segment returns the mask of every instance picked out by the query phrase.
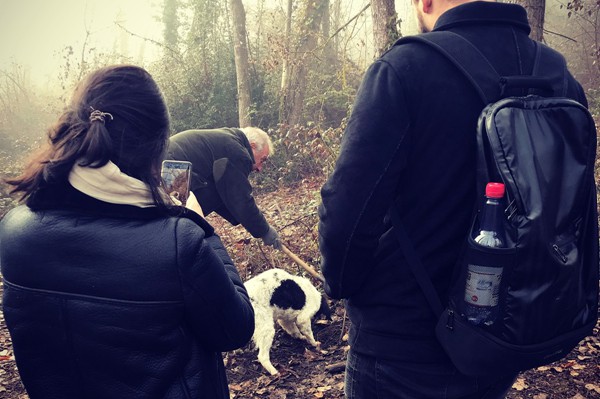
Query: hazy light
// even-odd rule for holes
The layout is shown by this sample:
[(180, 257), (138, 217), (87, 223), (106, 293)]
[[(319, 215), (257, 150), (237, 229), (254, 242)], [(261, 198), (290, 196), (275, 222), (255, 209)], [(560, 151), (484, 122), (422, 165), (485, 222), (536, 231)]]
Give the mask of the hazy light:
[[(94, 47), (103, 52), (127, 51), (126, 56), (139, 57), (143, 40), (125, 33), (115, 23), (118, 19), (130, 31), (140, 36), (160, 41), (163, 26), (155, 19), (160, 12), (160, 7), (153, 6), (151, 1), (145, 0), (0, 0), (0, 69), (6, 69), (13, 63), (24, 65), (30, 72), (33, 82), (40, 83), (55, 80), (62, 62), (61, 53), (65, 47), (71, 46), (79, 57), (89, 30), (86, 48)], [(152, 45), (145, 45), (144, 56), (150, 58), (153, 54)], [(127, 49), (121, 46), (126, 37)]]

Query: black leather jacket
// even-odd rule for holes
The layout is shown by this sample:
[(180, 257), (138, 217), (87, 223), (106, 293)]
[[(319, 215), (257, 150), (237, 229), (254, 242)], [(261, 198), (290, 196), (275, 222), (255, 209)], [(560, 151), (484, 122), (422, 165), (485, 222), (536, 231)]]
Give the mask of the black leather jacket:
[[(454, 267), (470, 224), (475, 195), (476, 122), (484, 106), (473, 86), (453, 64), (435, 50), (421, 43), (409, 43), (393, 47), (369, 68), (359, 91), (345, 134), (335, 170), (322, 189), (322, 204), (320, 208), (320, 246), (327, 293), (336, 298), (347, 298), (348, 315), (351, 320), (350, 341), (353, 349), (361, 353), (407, 361), (448, 362), (434, 335), (436, 319), (402, 254), (388, 215), (392, 206), (398, 208), (406, 232), (441, 298), (445, 298)], [(531, 74), (534, 58), (534, 43), (528, 36), (530, 30), (525, 10), (519, 5), (490, 2), (471, 2), (454, 7), (441, 15), (435, 26), (435, 31), (448, 30), (465, 37), (483, 53), (501, 76)], [(587, 105), (581, 86), (568, 74), (566, 95)]]
[(136, 398), (229, 398), (226, 378), (220, 352), (244, 346), (252, 336), (254, 327), (253, 309), (236, 269), (218, 237), (203, 219), (192, 216), (166, 216), (156, 209), (107, 204), (76, 193), (70, 206), (50, 206), (32, 211), (28, 206), (19, 206), (7, 214), (0, 224), (0, 258), (4, 283), (3, 311), (13, 342), (17, 365), (25, 387), (31, 399)]

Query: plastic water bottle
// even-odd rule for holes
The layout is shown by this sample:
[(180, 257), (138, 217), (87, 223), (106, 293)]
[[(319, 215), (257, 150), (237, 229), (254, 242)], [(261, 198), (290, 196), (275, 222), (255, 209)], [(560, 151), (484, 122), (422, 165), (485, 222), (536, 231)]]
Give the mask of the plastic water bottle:
[[(465, 314), (469, 322), (478, 325), (492, 325), (498, 316), (500, 283), (502, 278), (503, 268), (495, 265), (477, 264), (469, 263), (467, 275), (464, 302), (465, 300)], [(501, 183), (488, 183), (486, 187), (486, 202), (481, 213), (479, 230), (475, 232), (474, 240), (477, 244), (485, 247), (498, 248), (505, 247), (504, 234), (503, 212), (501, 201), (505, 192), (505, 186)]]

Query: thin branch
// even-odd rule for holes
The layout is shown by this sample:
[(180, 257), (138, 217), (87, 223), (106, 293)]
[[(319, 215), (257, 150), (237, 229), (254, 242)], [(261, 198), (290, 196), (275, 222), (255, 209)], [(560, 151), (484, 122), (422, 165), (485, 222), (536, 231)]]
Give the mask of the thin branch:
[(85, 53), (88, 42), (89, 36), (90, 38), (90, 33), (89, 28), (88, 30), (86, 26), (86, 34), (84, 42), (82, 48), (81, 52), (81, 56), (79, 72), (79, 77), (78, 75), (77, 81), (81, 80), (84, 74), (85, 64)]
[(29, 101), (29, 94), (15, 78), (6, 72), (2, 70), (0, 70), (0, 74), (1, 73), (8, 79), (13, 82), (14, 85), (24, 94), (27, 101)]
[(172, 55), (172, 57), (183, 64), (184, 64), (184, 60), (181, 57), (180, 53), (176, 50), (171, 48), (163, 43), (157, 41), (137, 34), (130, 31), (123, 26), (117, 22), (115, 22), (116, 25), (132, 36), (137, 37), (145, 41), (152, 43), (161, 47), (168, 50)]
[(574, 39), (565, 35), (552, 31), (549, 30), (545, 28), (543, 29), (544, 33), (547, 33), (555, 35), (571, 41), (577, 43), (577, 40)]
[(349, 25), (362, 14), (371, 6), (371, 3), (368, 3), (364, 8), (339, 28), (327, 39), (326, 44), (335, 37), (338, 33), (344, 29)]
[(260, 242), (257, 242), (258, 247), (263, 257), (268, 264), (269, 264), (270, 268), (274, 268), (274, 266), (272, 262), (269, 259), (264, 251)]
[(315, 47), (314, 49), (303, 52), (296, 51), (292, 53), (298, 56), (303, 56), (307, 54), (310, 54), (318, 60), (320, 61), (321, 59), (316, 52), (320, 50), (322, 53), (332, 39), (354, 21), (360, 17), (371, 5), (369, 2), (365, 7), (349, 20), (345, 24), (339, 28), (320, 46)]
[(282, 227), (278, 229), (281, 230), (282, 230), (295, 224), (302, 221), (302, 219), (317, 215), (316, 214), (316, 212), (310, 212), (310, 213), (303, 215), (298, 218), (293, 220)]

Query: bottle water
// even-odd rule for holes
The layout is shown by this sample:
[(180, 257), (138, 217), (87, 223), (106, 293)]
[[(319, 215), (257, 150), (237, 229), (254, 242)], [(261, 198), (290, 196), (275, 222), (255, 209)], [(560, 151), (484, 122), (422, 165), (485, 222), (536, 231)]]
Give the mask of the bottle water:
[[(498, 315), (500, 283), (502, 278), (503, 268), (498, 266), (481, 264), (468, 264), (465, 294), (465, 314), (469, 322), (476, 325), (492, 325)], [(501, 204), (505, 191), (504, 183), (488, 183), (486, 187), (486, 202), (481, 213), (479, 230), (475, 232), (474, 241), (479, 245), (492, 248), (505, 248), (504, 237), (503, 210)]]

